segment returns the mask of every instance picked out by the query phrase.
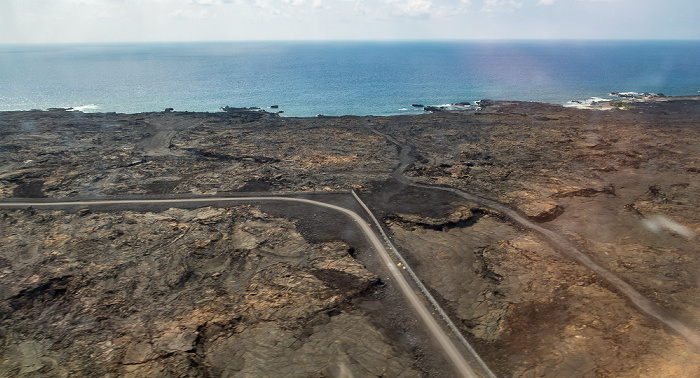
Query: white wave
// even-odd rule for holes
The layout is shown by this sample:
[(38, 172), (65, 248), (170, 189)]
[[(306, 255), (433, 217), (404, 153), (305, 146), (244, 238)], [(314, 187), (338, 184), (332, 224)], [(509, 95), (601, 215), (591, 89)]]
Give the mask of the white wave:
[(444, 104), (440, 105), (430, 105), (429, 107), (441, 109), (447, 111), (472, 110), (476, 108), (476, 105), (472, 105), (452, 104)]
[(405, 108), (401, 108), (397, 110), (402, 111), (406, 111), (410, 109)]
[(584, 100), (573, 100), (568, 102), (563, 106), (572, 107), (588, 107), (594, 104), (595, 103), (612, 101), (613, 100), (599, 97), (591, 97), (591, 98)]
[(85, 105), (73, 107), (68, 109), (68, 111), (75, 111), (88, 112), (92, 112), (96, 111), (99, 107), (99, 105), (93, 104), (87, 104), (89, 105)]

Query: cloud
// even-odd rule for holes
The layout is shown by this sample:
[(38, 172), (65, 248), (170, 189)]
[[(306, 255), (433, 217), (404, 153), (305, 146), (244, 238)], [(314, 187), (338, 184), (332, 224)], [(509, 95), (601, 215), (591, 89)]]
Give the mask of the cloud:
[[(189, 0), (185, 3), (190, 4), (209, 6), (213, 5), (232, 4), (239, 4), (241, 3), (235, 0)], [(154, 0), (152, 1), (161, 2), (166, 2), (169, 0)], [(178, 3), (178, 4), (182, 2), (182, 0), (173, 0), (175, 1), (170, 1), (173, 2)]]
[[(676, 0), (684, 6), (667, 7), (659, 6), (661, 0), (526, 0), (8, 0), (0, 0), (0, 43), (100, 42), (187, 40), (326, 39), (410, 39), (491, 38), (611, 38), (611, 25), (617, 25), (613, 37), (624, 39), (645, 38), (696, 39), (700, 32), (695, 16), (700, 10), (700, 0)], [(650, 29), (639, 28), (640, 24), (659, 25)], [(621, 5), (634, 5), (625, 8), (623, 13)], [(586, 34), (572, 30), (591, 31)]]
[(98, 1), (94, 0), (68, 0), (69, 5), (70, 4), (85, 5), (96, 5), (100, 4)]
[(281, 1), (285, 3), (294, 6), (299, 6), (304, 5), (305, 1), (306, 0), (283, 0)]
[(169, 16), (176, 19), (189, 20), (199, 20), (208, 19), (214, 17), (206, 10), (195, 11), (180, 9), (175, 9)]
[(508, 13), (512, 12), (516, 9), (522, 7), (522, 3), (514, 0), (484, 0), (482, 11), (492, 13)]
[(429, 18), (430, 15), (433, 9), (433, 3), (428, 0), (386, 0), (386, 2), (392, 9), (395, 13), (404, 16), (414, 18)]

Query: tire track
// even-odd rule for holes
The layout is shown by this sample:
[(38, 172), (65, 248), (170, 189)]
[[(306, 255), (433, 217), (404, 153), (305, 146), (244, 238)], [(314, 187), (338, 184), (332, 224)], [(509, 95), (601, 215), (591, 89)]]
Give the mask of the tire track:
[(607, 282), (628, 299), (635, 307), (648, 316), (655, 319), (674, 331), (696, 347), (700, 349), (700, 334), (695, 330), (681, 321), (663, 313), (661, 309), (652, 301), (644, 296), (629, 284), (610, 271), (595, 262), (560, 234), (545, 228), (531, 221), (517, 212), (498, 202), (453, 188), (416, 183), (407, 178), (404, 173), (407, 168), (415, 162), (411, 155), (412, 147), (402, 143), (391, 136), (375, 129), (369, 128), (372, 132), (383, 137), (388, 141), (398, 147), (400, 163), (392, 173), (394, 178), (405, 185), (425, 189), (449, 192), (500, 213), (512, 221), (541, 235), (547, 243), (562, 255), (571, 258), (595, 273), (602, 279)]

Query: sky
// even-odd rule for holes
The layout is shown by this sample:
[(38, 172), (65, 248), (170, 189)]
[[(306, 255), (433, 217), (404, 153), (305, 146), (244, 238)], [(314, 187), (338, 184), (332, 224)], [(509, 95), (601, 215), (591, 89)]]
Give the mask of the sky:
[(91, 43), (114, 42), (298, 40), (412, 40), (533, 39), (700, 39), (700, 0), (0, 0), (0, 44), (49, 43)]

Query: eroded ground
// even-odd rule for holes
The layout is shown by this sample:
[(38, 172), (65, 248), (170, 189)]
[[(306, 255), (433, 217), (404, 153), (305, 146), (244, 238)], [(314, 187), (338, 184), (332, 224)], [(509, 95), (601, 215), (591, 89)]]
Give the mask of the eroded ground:
[[(530, 103), (497, 102), (481, 113), (446, 113), (409, 117), (359, 117), (296, 119), (218, 114), (173, 113), (130, 115), (69, 113), (61, 111), (0, 113), (0, 194), (4, 197), (81, 197), (153, 194), (196, 194), (238, 191), (259, 192), (356, 189), (378, 215), (419, 276), (498, 375), (518, 377), (695, 377), (700, 369), (700, 350), (643, 314), (594, 273), (559, 254), (533, 232), (513, 224), (493, 211), (439, 191), (406, 187), (390, 177), (398, 162), (398, 148), (370, 130), (374, 128), (416, 148), (416, 160), (406, 173), (415, 182), (455, 187), (505, 204), (566, 237), (598, 263), (621, 277), (673, 316), (700, 333), (698, 236), (700, 232), (700, 104), (699, 100), (636, 103), (631, 110), (585, 110)], [(377, 366), (386, 367), (385, 376), (435, 375), (404, 339), (351, 299), (376, 292), (379, 272), (370, 273), (350, 252), (356, 247), (324, 235), (321, 241), (290, 218), (244, 207), (186, 210), (73, 213), (34, 210), (2, 211), (3, 370), (8, 374), (78, 373), (83, 365), (102, 373), (141, 375), (161, 370), (163, 374), (269, 376), (296, 360), (294, 376), (337, 375), (344, 365), (359, 375), (380, 375)], [(365, 335), (370, 342), (342, 337), (345, 332)], [(104, 324), (103, 337), (89, 331)]]
[(309, 243), (298, 233), (293, 222), (262, 213), (254, 207), (240, 206), (227, 208), (172, 209), (156, 212), (118, 211), (114, 212), (30, 210), (2, 211), (0, 217), (2, 314), (3, 362), (0, 366), (1, 376), (247, 376), (251, 377), (322, 376), (420, 376), (414, 365), (414, 356), (374, 324), (368, 313), (351, 304), (351, 299), (369, 296), (380, 280), (349, 254), (349, 245), (339, 242)]

